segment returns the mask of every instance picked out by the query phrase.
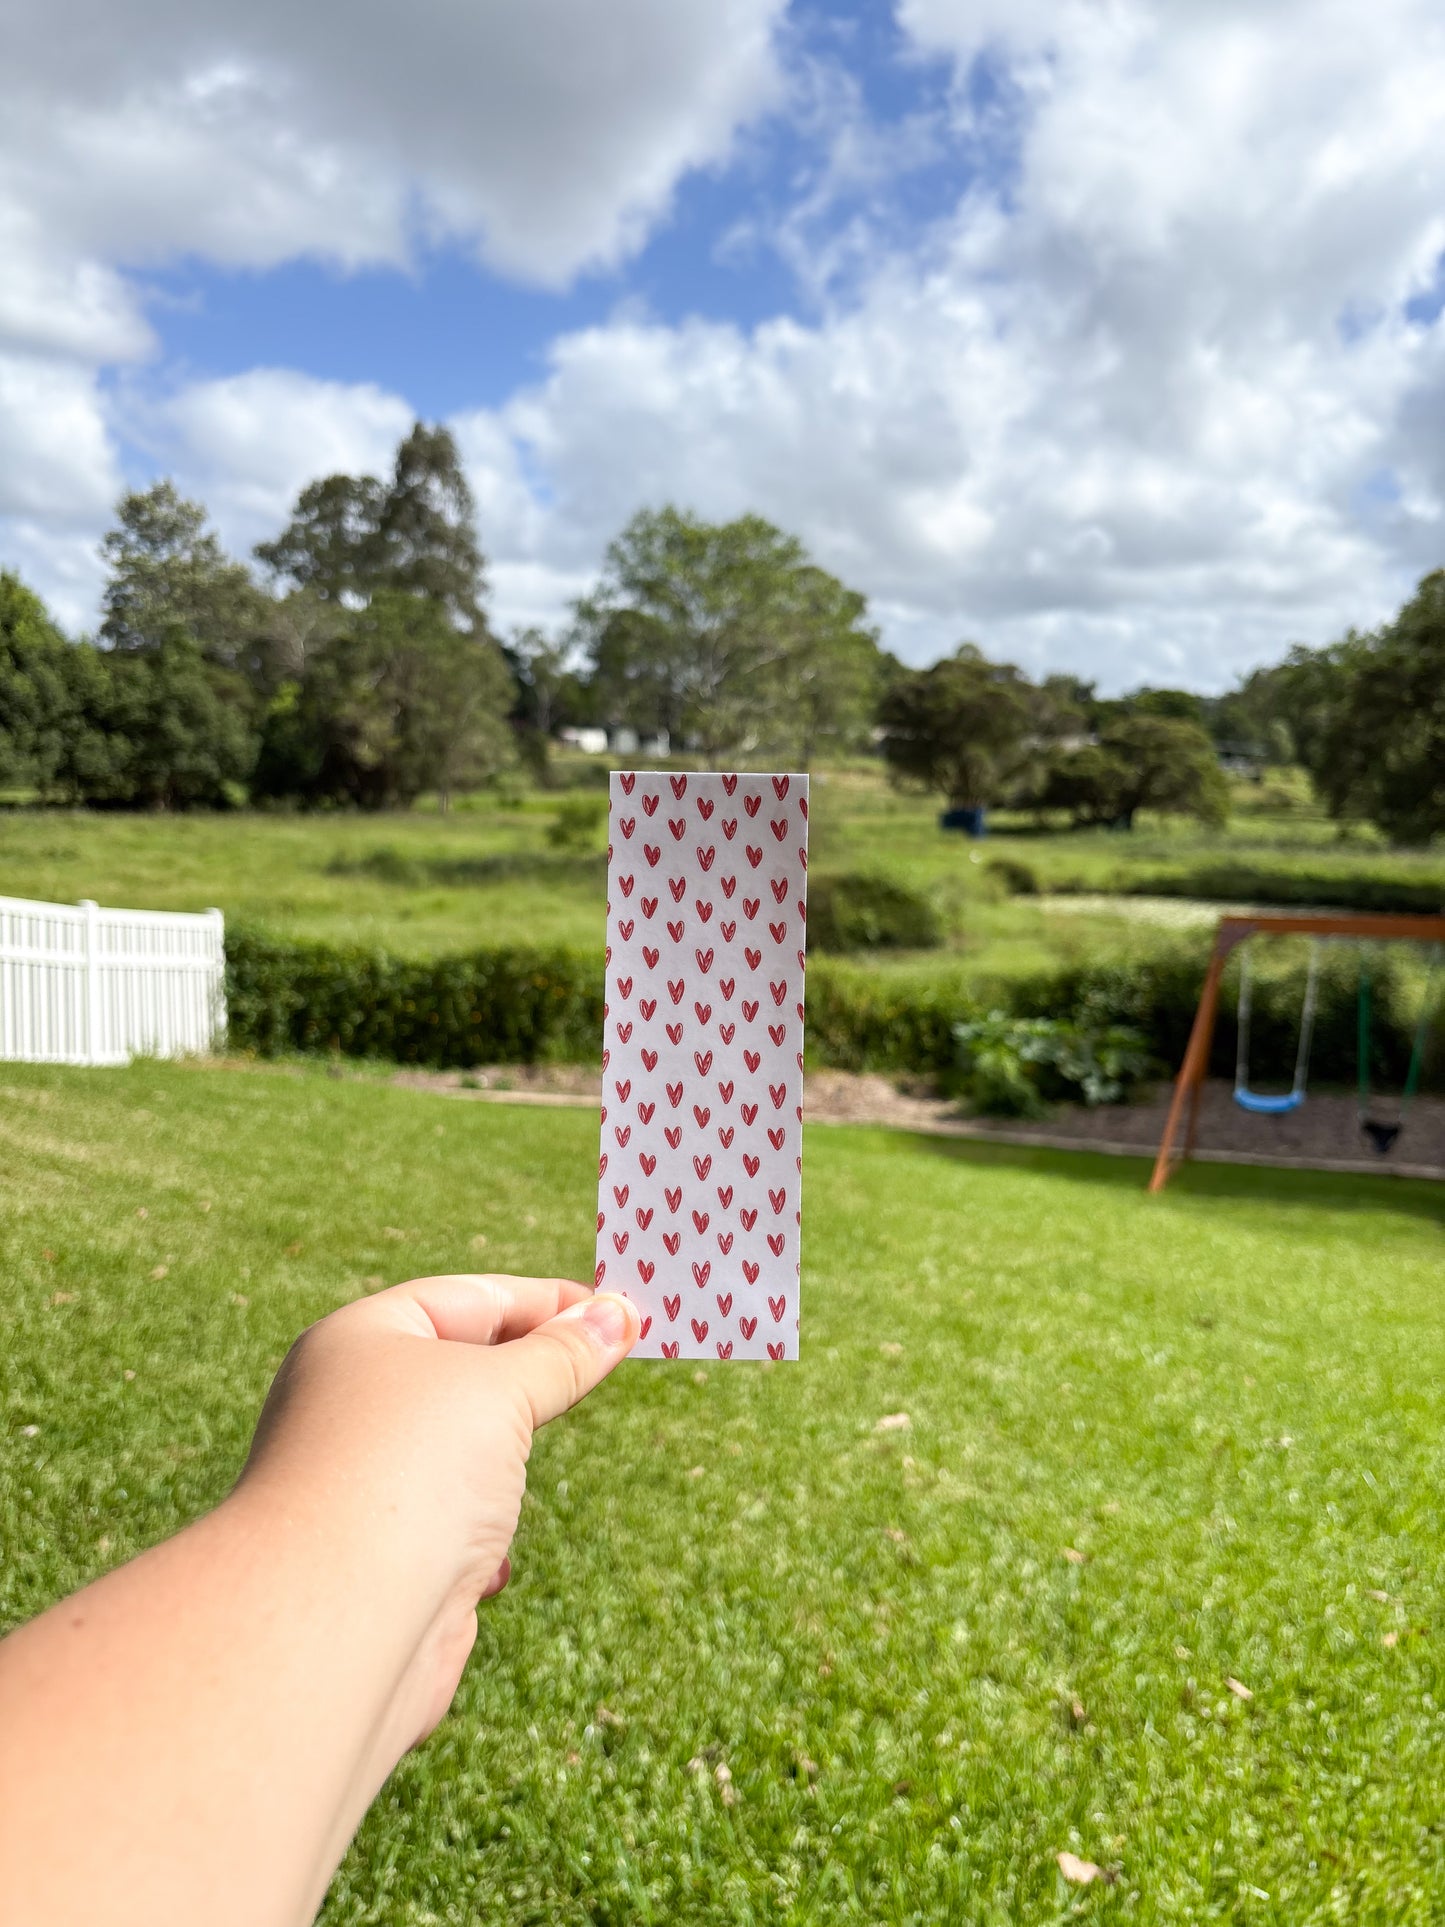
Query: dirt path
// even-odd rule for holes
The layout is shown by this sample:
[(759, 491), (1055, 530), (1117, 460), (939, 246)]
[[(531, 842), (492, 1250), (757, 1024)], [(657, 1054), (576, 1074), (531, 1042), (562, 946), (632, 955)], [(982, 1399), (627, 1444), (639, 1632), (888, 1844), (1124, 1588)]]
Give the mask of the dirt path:
[[(1170, 1096), (1166, 1085), (1136, 1104), (1097, 1108), (1061, 1106), (1039, 1123), (962, 1118), (955, 1103), (931, 1095), (925, 1081), (814, 1070), (805, 1081), (805, 1106), (809, 1122), (875, 1124), (945, 1135), (1148, 1157), (1157, 1149)], [(1203, 1092), (1196, 1154), (1203, 1160), (1445, 1178), (1445, 1099), (1419, 1098), (1412, 1107), (1396, 1149), (1389, 1157), (1375, 1157), (1359, 1132), (1354, 1097), (1336, 1092), (1315, 1092), (1299, 1110), (1279, 1119), (1243, 1113), (1233, 1102), (1228, 1084), (1214, 1081)], [(598, 1104), (601, 1080), (596, 1072), (577, 1066), (512, 1066), (465, 1072), (400, 1071), (393, 1082), (473, 1101), (572, 1106)]]

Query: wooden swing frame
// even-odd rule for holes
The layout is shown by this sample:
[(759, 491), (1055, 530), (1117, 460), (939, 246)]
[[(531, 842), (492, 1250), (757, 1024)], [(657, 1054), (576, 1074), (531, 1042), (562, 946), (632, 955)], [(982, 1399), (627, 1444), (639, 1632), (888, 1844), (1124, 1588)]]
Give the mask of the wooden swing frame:
[(1445, 916), (1406, 916), (1344, 913), (1332, 915), (1288, 914), (1226, 914), (1220, 920), (1183, 1061), (1174, 1084), (1173, 1095), (1148, 1188), (1152, 1194), (1163, 1190), (1177, 1166), (1191, 1156), (1196, 1138), (1199, 1098), (1208, 1069), (1224, 970), (1234, 949), (1256, 935), (1445, 943)]

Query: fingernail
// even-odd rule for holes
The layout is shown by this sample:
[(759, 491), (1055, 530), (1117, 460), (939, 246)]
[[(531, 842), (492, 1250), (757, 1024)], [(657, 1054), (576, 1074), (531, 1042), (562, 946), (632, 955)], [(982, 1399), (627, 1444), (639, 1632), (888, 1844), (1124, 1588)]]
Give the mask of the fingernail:
[(586, 1302), (582, 1315), (592, 1335), (601, 1343), (610, 1348), (627, 1342), (634, 1330), (630, 1303), (618, 1294), (602, 1293)]

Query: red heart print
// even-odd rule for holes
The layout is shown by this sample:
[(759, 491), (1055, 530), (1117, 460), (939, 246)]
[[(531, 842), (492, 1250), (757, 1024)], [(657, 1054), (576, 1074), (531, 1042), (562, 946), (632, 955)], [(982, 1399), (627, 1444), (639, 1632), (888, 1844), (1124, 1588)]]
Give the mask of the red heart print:
[(639, 1119), (644, 1125), (650, 1123), (655, 1109), (655, 1102), (639, 1100), (637, 1109)]
[(705, 1182), (710, 1173), (712, 1165), (712, 1158), (709, 1154), (701, 1157), (694, 1155), (693, 1164), (696, 1176), (699, 1182)]
[(746, 846), (746, 855), (751, 867), (756, 868), (761, 862), (763, 853), (761, 849), (750, 846)]
[(635, 1208), (635, 1216), (639, 1229), (646, 1231), (650, 1226), (654, 1213), (654, 1207), (644, 1208), (640, 1206)]
[(621, 1186), (613, 1186), (613, 1197), (619, 1209), (625, 1207), (630, 1195), (630, 1185), (625, 1184)]
[(726, 1361), (731, 1358), (733, 1350), (733, 1343), (730, 1339), (725, 1343), (719, 1339), (716, 1343), (717, 1354), (720, 1360)]
[(675, 1360), (679, 1355), (679, 1341), (664, 1341), (662, 1343), (662, 1351), (665, 1358)]
[(640, 898), (640, 906), (645, 917), (649, 920), (653, 917), (658, 906), (658, 898)]
[(733, 1196), (733, 1185), (718, 1186), (717, 1194), (721, 1207), (725, 1210), (730, 1208)]
[(787, 982), (784, 980), (777, 983), (770, 982), (770, 990), (776, 1007), (781, 1006), (787, 996)]
[(696, 1067), (700, 1076), (707, 1076), (712, 1068), (713, 1056), (712, 1050), (704, 1051), (695, 1051), (694, 1056)]
[(755, 1000), (750, 1002), (745, 1000), (741, 1006), (744, 1019), (749, 1022), (754, 1021), (758, 1013), (759, 1005)]
[(781, 842), (786, 837), (788, 830), (787, 818), (771, 820), (770, 826), (776, 840)]
[(749, 921), (755, 920), (761, 904), (761, 899), (744, 899), (743, 904), (744, 912)]
[(786, 1187), (775, 1190), (770, 1188), (768, 1192), (769, 1203), (775, 1215), (781, 1214), (786, 1202)]
[(631, 795), (636, 782), (636, 772), (619, 773), (619, 781), (624, 794)]
[(625, 978), (618, 977), (615, 981), (616, 988), (620, 997), (625, 1001), (630, 997), (633, 984), (633, 980), (630, 975)]
[(705, 1129), (711, 1115), (710, 1107), (701, 1107), (694, 1104), (693, 1109), (695, 1121), (699, 1129)]
[(655, 999), (639, 999), (639, 1008), (641, 1015), (645, 1021), (651, 1021), (657, 1008), (657, 1003)]
[(761, 795), (753, 794), (744, 797), (744, 807), (749, 817), (755, 817), (761, 805)]
[(682, 921), (669, 921), (666, 926), (670, 939), (675, 943), (679, 943), (683, 936), (686, 924)]
[(739, 778), (736, 773), (723, 774), (721, 779), (726, 794), (731, 798), (735, 792)]
[(734, 1241), (734, 1234), (730, 1232), (718, 1232), (716, 1236), (719, 1247), (724, 1256), (729, 1255)]
[(710, 1214), (694, 1209), (691, 1214), (695, 1229), (698, 1235), (704, 1235), (710, 1222)]
[(787, 928), (786, 922), (769, 924), (769, 930), (774, 942), (780, 944), (786, 940)]
[(680, 903), (686, 891), (686, 878), (669, 878), (668, 883), (669, 890), (675, 903)]
[[(625, 1022), (619, 1022), (617, 1029), (617, 1034), (621, 1042), (625, 1044), (629, 1041), (633, 1027), (632, 1022), (629, 1020)], [(638, 1008), (643, 1008), (641, 1001)]]
[(783, 1234), (773, 1234), (769, 1233), (767, 1240), (770, 1249), (775, 1256), (781, 1256), (784, 1248), (785, 1239)]
[(786, 1025), (775, 1025), (769, 1024), (768, 1029), (769, 1038), (775, 1046), (781, 1046), (786, 1035)]
[(668, 827), (675, 840), (681, 841), (686, 832), (686, 824), (685, 819), (668, 819)]
[(782, 1127), (774, 1128), (770, 1127), (767, 1133), (770, 1143), (775, 1150), (782, 1150), (785, 1138), (785, 1132)]
[(780, 800), (786, 797), (789, 788), (790, 778), (786, 775), (772, 777), (776, 797)]
[(674, 798), (680, 800), (685, 793), (687, 785), (687, 775), (672, 775), (669, 780), (671, 784)]
[(707, 846), (707, 848), (698, 847), (696, 853), (700, 867), (705, 874), (711, 870), (716, 855), (715, 846)]
[(700, 900), (695, 900), (695, 909), (700, 919), (704, 923), (710, 921), (713, 911), (713, 904), (709, 901)]
[(714, 959), (714, 952), (712, 948), (705, 950), (698, 948), (695, 952), (695, 958), (700, 971), (705, 975), (710, 972)]
[(744, 1166), (748, 1176), (753, 1179), (757, 1176), (760, 1166), (760, 1158), (754, 1155), (745, 1153), (743, 1157)]
[(740, 1104), (740, 1113), (745, 1124), (750, 1126), (755, 1122), (758, 1112), (758, 1105), (754, 1104)]
[(707, 1322), (693, 1318), (690, 1322), (695, 1342), (701, 1344), (705, 1341), (709, 1328)]
[[(769, 1341), (767, 1347), (769, 1358), (775, 1361), (781, 1361), (785, 1355), (785, 1345), (783, 1341), (774, 1342)], [(676, 1347), (674, 1346), (670, 1356), (677, 1356)], [(664, 1344), (664, 1352), (668, 1348)]]
[(747, 1282), (751, 1285), (756, 1283), (760, 1273), (760, 1266), (755, 1261), (743, 1260), (742, 1269)]
[(596, 1229), (600, 1232), (606, 1221), (604, 1212), (599, 1209), (596, 1219)]
[(786, 1296), (779, 1296), (775, 1298), (770, 1296), (767, 1303), (774, 1323), (781, 1323), (786, 1310)]
[(774, 879), (771, 886), (775, 902), (781, 904), (787, 895), (788, 885), (786, 879)]
[(681, 1185), (677, 1187), (664, 1187), (664, 1195), (669, 1211), (675, 1214), (679, 1208), (683, 1194)]
[(676, 1256), (681, 1245), (681, 1233), (671, 1232), (664, 1235), (664, 1244), (670, 1256)]
[(722, 826), (725, 837), (729, 842), (735, 837), (738, 827), (738, 818), (724, 819)]
[(639, 1164), (645, 1176), (651, 1177), (655, 1169), (657, 1160), (655, 1155), (639, 1151)]
[(655, 1071), (658, 1061), (658, 1051), (643, 1048), (641, 1052), (641, 1060), (645, 1069), (649, 1072)]
[(694, 1009), (699, 1024), (706, 1025), (712, 1014), (712, 1005), (695, 1002)]
[(752, 1050), (745, 1050), (743, 1054), (746, 1067), (750, 1073), (756, 1073), (760, 1065), (761, 1057), (759, 1052)]
[(644, 844), (644, 856), (650, 867), (656, 867), (660, 860), (661, 854), (661, 847)]
[(744, 955), (751, 969), (756, 970), (760, 964), (762, 955), (761, 951), (750, 948), (745, 948)]
[(735, 1034), (736, 1026), (733, 1022), (719, 1022), (719, 1035), (725, 1045), (730, 1045)]
[(675, 1007), (681, 1000), (685, 990), (685, 980), (679, 980), (675, 981), (669, 980), (667, 986), (672, 1003)]
[(735, 876), (720, 878), (720, 886), (726, 899), (730, 901), (736, 889), (737, 880)]
[(650, 1314), (641, 1319), (639, 1333), (639, 1338), (646, 1338), (651, 1328), (652, 1322), (652, 1318)]
[(602, 1054), (602, 1065), (604, 1072), (609, 1068), (611, 1056), (611, 1052), (610, 1047), (604, 1046)]
[(670, 1148), (676, 1150), (679, 1146), (683, 1135), (681, 1126), (675, 1127), (665, 1127), (664, 1134)]
[(660, 802), (660, 796), (655, 793), (644, 794), (642, 801), (642, 806), (645, 812), (649, 817), (655, 814)]
[(731, 1102), (734, 1090), (734, 1085), (732, 1081), (719, 1081), (717, 1087), (721, 1101), (725, 1105)]
[(697, 803), (699, 813), (705, 821), (710, 819), (716, 806), (715, 799), (699, 797)]
[(599, 1287), (606, 1273), (606, 1265), (605, 1260), (597, 1262), (594, 1275), (594, 1282)]
[(720, 921), (720, 934), (725, 942), (732, 942), (737, 928), (735, 920)]
[(681, 1042), (684, 1026), (680, 1023), (676, 1024), (668, 1023), (665, 1027), (669, 1040), (674, 1046)]
[(681, 1307), (681, 1294), (671, 1296), (664, 1295), (663, 1302), (664, 1309), (669, 1322), (675, 1322)]
[(655, 1268), (654, 1264), (651, 1260), (638, 1259), (637, 1264), (639, 1276), (643, 1283), (650, 1283), (654, 1274)]
[(619, 921), (618, 928), (619, 934), (624, 942), (631, 939), (635, 925), (633, 919)]
[(668, 1083), (665, 1087), (666, 1094), (670, 1104), (675, 1109), (680, 1105), (684, 1092), (684, 1085), (682, 1081), (675, 1083)]
[(619, 1148), (625, 1148), (630, 1139), (631, 1130), (630, 1126), (614, 1126), (614, 1135)]
[(804, 797), (799, 800), (800, 812), (805, 820), (808, 815), (808, 799)]
[(645, 962), (650, 969), (656, 967), (660, 956), (660, 950), (656, 947), (643, 946), (643, 954)]
[(599, 1178), (605, 1175), (608, 1167), (608, 1154), (604, 1151), (599, 1156)]
[(711, 1266), (710, 1261), (703, 1261), (700, 1265), (697, 1261), (693, 1261), (691, 1268), (695, 1283), (699, 1289), (705, 1288), (711, 1275)]
[(727, 1318), (731, 1312), (733, 1300), (732, 1293), (723, 1294), (716, 1294), (716, 1300), (721, 1317)]
[(730, 1149), (735, 1133), (735, 1127), (719, 1127), (718, 1135), (721, 1146), (725, 1150)]
[(781, 1109), (786, 1097), (786, 1084), (773, 1085), (769, 1084), (768, 1089), (770, 1099), (775, 1109)]
[(630, 839), (634, 833), (636, 826), (636, 820), (633, 816), (619, 820), (619, 828), (625, 841)]
[(745, 1231), (751, 1232), (756, 1222), (758, 1214), (756, 1208), (749, 1209), (740, 1207), (739, 1215), (742, 1226)]
[(739, 1329), (745, 1341), (749, 1341), (753, 1338), (757, 1325), (757, 1318), (740, 1316), (739, 1323)]

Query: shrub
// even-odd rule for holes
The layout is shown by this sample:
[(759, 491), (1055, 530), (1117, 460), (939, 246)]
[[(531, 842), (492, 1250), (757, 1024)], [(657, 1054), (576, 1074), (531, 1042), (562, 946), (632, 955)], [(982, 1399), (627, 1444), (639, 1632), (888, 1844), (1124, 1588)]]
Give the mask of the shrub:
[(1066, 1020), (1013, 1017), (994, 1009), (986, 1017), (954, 1026), (963, 1089), (975, 1109), (987, 1115), (1029, 1117), (1042, 1115), (1050, 1101), (1079, 1100), (1090, 1106), (1122, 1102), (1154, 1067), (1144, 1035), (1128, 1027), (1112, 1025), (1099, 1030)]
[(925, 898), (886, 878), (863, 874), (847, 873), (813, 878), (809, 888), (807, 932), (809, 949), (837, 954), (880, 948), (921, 949), (937, 947), (942, 942), (942, 927), (935, 911)]
[(984, 866), (985, 874), (997, 880), (1008, 895), (1035, 895), (1039, 893), (1039, 884), (1037, 876), (1031, 866), (1015, 858), (1003, 856), (995, 856), (988, 859)]
[(546, 837), (552, 849), (571, 852), (588, 850), (596, 846), (607, 809), (606, 803), (598, 798), (579, 795), (567, 798), (560, 804), (547, 826)]
[(234, 929), (227, 937), (227, 994), (231, 1043), (269, 1056), (299, 1049), (445, 1067), (554, 1058), (585, 1061), (599, 1054), (602, 1019), (603, 974), (596, 959), (516, 946), (423, 960), (397, 959), (379, 951), (305, 943)]

